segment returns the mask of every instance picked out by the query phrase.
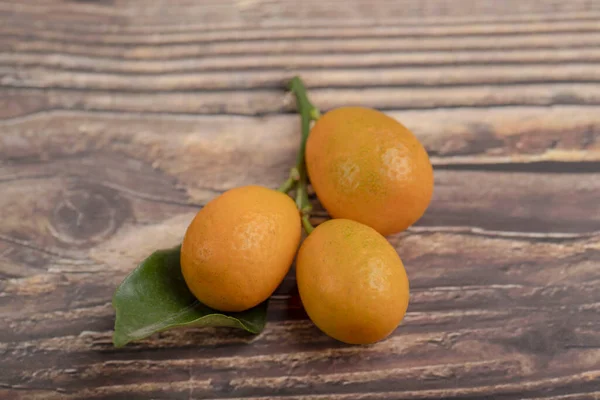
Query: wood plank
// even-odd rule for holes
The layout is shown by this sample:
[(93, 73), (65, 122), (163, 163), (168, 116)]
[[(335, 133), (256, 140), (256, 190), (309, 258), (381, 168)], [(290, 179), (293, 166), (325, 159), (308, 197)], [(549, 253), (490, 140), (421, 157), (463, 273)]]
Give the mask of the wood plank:
[[(597, 310), (599, 297), (594, 288), (600, 279), (595, 263), (600, 255), (597, 238), (538, 242), (527, 239), (491, 237), (461, 233), (412, 233), (394, 237), (393, 243), (404, 258), (413, 283), (411, 310), (402, 326), (390, 340), (365, 348), (336, 345), (304, 319), (293, 322), (271, 322), (264, 333), (247, 345), (248, 336), (234, 332), (213, 337), (213, 330), (192, 329), (167, 332), (118, 352), (112, 350), (109, 339), (110, 331), (77, 334), (83, 330), (103, 326), (110, 328), (112, 313), (109, 306), (83, 308), (65, 312), (24, 316), (15, 321), (9, 315), (7, 321), (17, 327), (18, 339), (3, 345), (7, 366), (17, 363), (23, 367), (10, 369), (8, 384), (27, 386), (27, 378), (36, 375), (35, 389), (60, 386), (68, 393), (125, 393), (130, 390), (143, 391), (137, 384), (149, 377), (160, 387), (163, 378), (181, 384), (190, 380), (188, 372), (211, 383), (204, 392), (194, 383), (198, 397), (221, 389), (218, 382), (229, 382), (232, 396), (266, 396), (275, 388), (288, 395), (335, 393), (377, 392), (376, 387), (385, 387), (401, 396), (410, 396), (445, 387), (450, 380), (463, 393), (491, 390), (497, 394), (505, 393), (501, 386), (489, 387), (485, 385), (509, 375), (533, 382), (532, 393), (543, 387), (560, 387), (560, 381), (572, 390), (569, 376), (599, 368), (600, 354), (595, 349), (599, 344), (592, 332), (600, 326)], [(573, 382), (591, 388), (596, 375), (582, 375)], [(105, 274), (89, 274), (78, 279), (100, 283), (106, 280)], [(291, 372), (286, 379), (278, 378), (279, 372), (269, 367), (274, 363)], [(62, 324), (64, 337), (54, 337)], [(557, 377), (558, 381), (544, 381), (548, 375)], [(452, 363), (457, 356), (463, 361), (459, 366)], [(489, 354), (487, 361), (481, 362), (481, 354)], [(64, 359), (65, 346), (72, 355)], [(579, 288), (575, 297), (572, 284)], [(112, 386), (105, 387), (108, 376)], [(72, 290), (82, 286), (74, 282)], [(520, 387), (520, 396), (528, 392)], [(533, 339), (538, 347), (531, 347)]]
[[(0, 144), (0, 153), (4, 158), (42, 160), (52, 157), (62, 157), (81, 152), (102, 150), (117, 151), (174, 174), (180, 179), (188, 169), (200, 171), (211, 165), (217, 168), (219, 177), (238, 176), (250, 168), (251, 174), (257, 177), (261, 174), (265, 184), (275, 186), (285, 176), (287, 166), (293, 158), (298, 142), (299, 121), (296, 115), (275, 115), (266, 117), (165, 115), (68, 111), (51, 111), (0, 122), (3, 134)], [(388, 111), (389, 114), (413, 130), (431, 154), (434, 165), (473, 163), (553, 161), (569, 161), (578, 162), (598, 160), (599, 117), (595, 106), (557, 106), (553, 107), (523, 107), (467, 108), (402, 111)], [(325, 109), (341, 105), (344, 100), (338, 98), (335, 104), (316, 102)], [(226, 161), (234, 159), (244, 164), (239, 169), (234, 165), (226, 165)], [(202, 161), (203, 157), (224, 157), (220, 164), (213, 159)], [(217, 181), (208, 181), (205, 186), (219, 188)], [(224, 154), (211, 150), (210, 146), (221, 149)], [(64, 144), (76, 142), (79, 146), (69, 147)], [(234, 171), (230, 175), (225, 171), (230, 168)]]
[[(571, 109), (578, 116), (589, 115), (590, 125), (595, 125), (591, 112), (600, 102), (600, 84), (592, 83), (533, 83), (472, 86), (389, 88), (384, 87), (357, 89), (344, 88), (324, 89), (314, 88), (309, 90), (312, 98), (322, 111), (349, 105), (358, 105), (374, 107), (387, 112), (402, 112), (408, 114), (420, 110), (426, 110), (452, 113), (452, 108), (467, 113), (481, 108), (481, 115), (502, 113), (501, 108), (510, 108), (516, 115), (507, 117), (513, 120), (523, 115), (530, 115), (535, 106), (548, 106), (536, 108), (551, 116), (557, 114), (557, 110)], [(137, 92), (87, 91), (63, 89), (30, 89), (10, 88), (0, 89), (0, 116), (4, 118), (24, 117), (37, 112), (69, 110), (94, 113), (107, 112), (122, 114), (135, 113), (169, 115), (226, 114), (256, 116), (281, 113), (293, 113), (295, 108), (294, 99), (283, 88), (240, 91), (188, 92)], [(560, 123), (569, 125), (569, 120)]]
[[(62, 32), (95, 33), (118, 33), (122, 35), (133, 35), (153, 33), (166, 34), (186, 32), (211, 32), (222, 31), (227, 32), (251, 29), (274, 30), (294, 28), (307, 31), (317, 28), (355, 28), (359, 27), (416, 26), (422, 27), (429, 26), (443, 27), (466, 26), (482, 24), (496, 24), (525, 25), (535, 23), (547, 23), (569, 21), (583, 21), (594, 20), (598, 18), (599, 12), (592, 9), (585, 11), (541, 12), (531, 12), (520, 14), (508, 13), (478, 14), (472, 9), (470, 15), (457, 16), (426, 14), (421, 15), (417, 18), (400, 15), (393, 17), (386, 15), (380, 15), (375, 18), (364, 15), (360, 17), (346, 17), (342, 19), (325, 18), (316, 14), (309, 19), (298, 19), (292, 14), (289, 19), (277, 18), (257, 20), (244, 19), (196, 22), (176, 20), (170, 22), (135, 24), (135, 19), (126, 24), (111, 24), (109, 20), (102, 24), (95, 24), (83, 23), (75, 18), (66, 23), (57, 18), (51, 19), (42, 19), (19, 12), (19, 20), (28, 24), (31, 30), (49, 30)], [(5, 10), (10, 7), (0, 5)], [(7, 26), (13, 21), (6, 21)]]
[[(519, 304), (542, 308), (571, 302), (591, 304), (597, 301), (595, 286), (598, 279), (597, 271), (594, 267), (598, 257), (598, 234), (560, 237), (548, 233), (534, 237), (524, 234), (508, 236), (501, 232), (480, 232), (463, 228), (448, 230), (443, 227), (415, 227), (409, 233), (392, 239), (402, 257), (411, 277), (414, 297), (410, 310), (419, 313), (433, 311), (442, 313), (449, 310), (495, 309), (502, 310), (509, 304), (519, 308)], [(116, 284), (142, 259), (157, 248), (173, 246), (178, 243), (193, 213), (188, 213), (149, 225), (126, 225), (111, 238), (91, 249), (82, 249), (74, 254), (86, 263), (70, 264), (55, 254), (46, 267), (35, 275), (7, 281), (1, 310), (4, 318), (13, 325), (11, 331), (3, 333), (3, 341), (27, 340), (74, 335), (83, 330), (109, 330), (112, 325), (112, 312), (109, 301)], [(295, 293), (292, 276), (276, 293), (282, 297), (275, 300), (273, 320), (306, 317), (296, 312), (299, 304), (286, 304), (292, 308), (281, 308)], [(575, 286), (579, 287), (577, 297), (571, 297)], [(534, 256), (545, 263), (530, 262)], [(470, 250), (470, 254), (458, 256), (464, 250)], [(417, 314), (426, 321), (429, 314)], [(513, 254), (502, 256), (502, 251)]]
[[(126, 230), (130, 223), (151, 224), (173, 215), (191, 212), (219, 192), (241, 184), (254, 183), (276, 186), (293, 162), (298, 135), (296, 118), (292, 116), (265, 118), (189, 117), (155, 117), (152, 121), (145, 117), (62, 113), (51, 113), (5, 123), (1, 152), (6, 162), (0, 177), (4, 188), (3, 209), (11, 211), (3, 227), (7, 265), (25, 265), (25, 275), (35, 274), (37, 268), (48, 268), (57, 256), (66, 263), (60, 267), (85, 271), (85, 263), (74, 249), (92, 247), (108, 239), (122, 227)], [(597, 133), (593, 124), (597, 115), (592, 111), (578, 115), (570, 108), (556, 109), (553, 120), (542, 107), (511, 121), (506, 115), (516, 116), (512, 109), (490, 114), (475, 109), (470, 116), (464, 110), (440, 112), (437, 119), (427, 119), (418, 113), (412, 113), (415, 131), (434, 155), (433, 162), (438, 166), (436, 195), (429, 213), (420, 223), (425, 227), (467, 227), (508, 232), (550, 232), (563, 235), (598, 231), (597, 168), (584, 175), (576, 174), (582, 160), (597, 160)], [(547, 173), (535, 163), (541, 160), (574, 162), (571, 173)], [(487, 173), (496, 164), (520, 160), (521, 164), (508, 164), (514, 171)], [(71, 225), (73, 212), (81, 216), (82, 226)], [(553, 199), (545, 209), (537, 205), (540, 198)], [(410, 113), (391, 114), (410, 123)], [(551, 131), (535, 121), (542, 117)], [(567, 172), (570, 164), (561, 164), (557, 169)], [(132, 257), (132, 266), (146, 253)], [(3, 272), (9, 276), (16, 273), (14, 267)], [(472, 171), (460, 170), (466, 164)], [(76, 141), (78, 147), (66, 146)], [(38, 210), (32, 218), (30, 209)]]
[(0, 10), (36, 15), (43, 14), (62, 20), (75, 20), (84, 21), (88, 18), (97, 17), (129, 17), (128, 23), (134, 18), (137, 23), (142, 24), (150, 22), (162, 23), (180, 20), (185, 22), (214, 21), (214, 17), (221, 17), (223, 22), (238, 21), (244, 17), (249, 20), (272, 19), (309, 19), (313, 17), (330, 17), (334, 19), (351, 18), (403, 17), (440, 16), (460, 17), (491, 14), (508, 15), (527, 13), (555, 13), (596, 10), (600, 7), (594, 1), (576, 0), (568, 2), (551, 1), (547, 2), (508, 0), (500, 3), (489, 0), (475, 2), (468, 0), (455, 1), (447, 0), (442, 1), (436, 0), (413, 1), (379, 0), (344, 2), (344, 7), (340, 7), (339, 1), (322, 2), (318, 1), (306, 1), (298, 4), (294, 3), (294, 7), (273, 7), (271, 1), (258, 1), (247, 3), (225, 2), (214, 2), (200, 5), (196, 3), (186, 4), (180, 7), (174, 7), (167, 1), (162, 0), (153, 2), (153, 7), (140, 8), (131, 3), (119, 1), (102, 2), (97, 4), (87, 2), (49, 3), (9, 2), (0, 2)]
[(493, 69), (482, 66), (442, 66), (434, 68), (390, 68), (307, 70), (300, 69), (288, 71), (280, 70), (189, 73), (159, 75), (149, 79), (145, 76), (117, 74), (62, 71), (43, 68), (4, 68), (4, 75), (0, 81), (4, 87), (47, 88), (53, 89), (106, 90), (144, 92), (263, 89), (283, 88), (290, 76), (301, 75), (308, 85), (319, 88), (332, 88), (407, 87), (440, 87), (462, 85), (483, 85), (549, 83), (600, 83), (600, 69), (597, 64), (573, 63), (556, 65), (530, 64), (530, 68), (525, 69), (521, 66), (498, 66)]
[(158, 35), (139, 35), (135, 36), (109, 33), (104, 34), (46, 30), (32, 30), (22, 25), (5, 25), (0, 29), (0, 34), (16, 39), (37, 40), (47, 40), (53, 42), (86, 43), (97, 45), (107, 44), (124, 45), (167, 45), (197, 43), (228, 42), (244, 42), (261, 40), (302, 39), (375, 38), (401, 38), (454, 37), (458, 38), (532, 34), (547, 33), (596, 33), (600, 30), (596, 19), (590, 20), (561, 21), (516, 25), (511, 23), (497, 24), (472, 24), (464, 26), (382, 26), (334, 28), (330, 27), (300, 28), (285, 28), (269, 30), (257, 28), (229, 31), (211, 31), (172, 33), (162, 33)]
[(453, 51), (388, 53), (390, 52), (373, 52), (353, 54), (324, 54), (317, 58), (311, 55), (301, 54), (270, 55), (266, 54), (230, 56), (203, 57), (170, 60), (118, 59), (99, 57), (49, 53), (0, 53), (0, 67), (43, 67), (49, 69), (137, 74), (159, 74), (226, 70), (233, 71), (254, 69), (261, 70), (298, 68), (309, 69), (339, 68), (350, 69), (369, 67), (419, 67), (483, 65), (529, 64), (596, 63), (600, 62), (600, 50), (593, 48), (579, 49), (566, 48), (549, 50), (540, 49), (505, 51)]
[(166, 59), (224, 55), (257, 54), (310, 54), (314, 56), (335, 53), (365, 53), (377, 51), (411, 51), (416, 52), (450, 50), (506, 50), (579, 48), (596, 47), (600, 42), (600, 34), (592, 32), (570, 33), (533, 34), (524, 36), (512, 35), (499, 35), (491, 37), (466, 37), (459, 41), (451, 37), (426, 37), (417, 41), (413, 38), (382, 38), (346, 40), (342, 39), (321, 40), (317, 39), (303, 39), (295, 40), (287, 39), (264, 41), (239, 42), (193, 43), (161, 46), (149, 45), (130, 45), (100, 44), (94, 45), (42, 40), (18, 40), (8, 37), (0, 37), (0, 49), (12, 52), (49, 52), (80, 55), (138, 59)]
[(173, 22), (179, 20), (185, 22), (214, 21), (215, 16), (226, 22), (239, 20), (243, 17), (249, 20), (272, 19), (308, 19), (312, 17), (351, 18), (403, 17), (440, 16), (462, 17), (475, 15), (537, 13), (553, 13), (598, 10), (599, 6), (594, 1), (576, 0), (568, 2), (551, 1), (547, 2), (508, 0), (500, 3), (489, 0), (474, 2), (468, 0), (452, 1), (427, 0), (421, 1), (371, 0), (344, 2), (344, 7), (339, 7), (339, 1), (324, 2), (312, 0), (297, 4), (289, 1), (283, 3), (294, 7), (273, 7), (270, 1), (256, 1), (248, 3), (226, 2), (214, 2), (200, 5), (193, 3), (174, 8), (168, 1), (158, 0), (153, 3), (153, 7), (140, 8), (131, 3), (120, 1), (101, 2), (96, 4), (88, 2), (73, 2), (57, 3), (4, 1), (0, 3), (0, 11), (17, 12), (21, 15), (46, 15), (50, 18), (68, 21), (74, 20), (82, 22), (95, 17), (118, 18), (113, 24), (131, 22), (134, 17), (137, 24)]

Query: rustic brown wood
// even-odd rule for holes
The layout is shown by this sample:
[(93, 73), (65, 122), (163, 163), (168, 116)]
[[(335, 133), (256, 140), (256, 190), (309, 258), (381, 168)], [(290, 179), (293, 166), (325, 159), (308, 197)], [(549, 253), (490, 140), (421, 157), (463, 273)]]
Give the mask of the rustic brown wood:
[[(600, 1), (466, 0), (240, 1), (3, 0), (0, 4), (0, 312), (0, 398), (13, 399), (365, 399), (600, 399), (600, 60)], [(267, 329), (257, 337), (226, 329), (184, 329), (161, 333), (118, 350), (111, 346), (114, 311), (109, 303), (116, 284), (153, 249), (176, 246), (194, 213), (219, 192), (249, 183), (277, 187), (294, 161), (300, 127), (293, 99), (282, 89), (285, 81), (298, 72), (306, 79), (312, 100), (323, 110), (349, 104), (381, 108), (413, 130), (429, 151), (435, 170), (436, 187), (431, 207), (417, 225), (389, 239), (401, 255), (411, 279), (411, 305), (402, 326), (388, 339), (372, 346), (345, 346), (326, 337), (306, 318), (299, 301), (292, 272), (273, 296)], [(315, 224), (328, 217), (315, 200)]]

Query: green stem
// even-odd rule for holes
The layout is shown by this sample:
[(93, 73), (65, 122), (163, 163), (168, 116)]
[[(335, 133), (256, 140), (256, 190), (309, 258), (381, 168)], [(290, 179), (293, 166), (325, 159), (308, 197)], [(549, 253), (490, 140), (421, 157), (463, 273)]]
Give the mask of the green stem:
[(301, 120), (301, 133), (302, 133), (300, 146), (297, 157), (296, 166), (292, 171), (290, 175), (290, 180), (297, 177), (296, 188), (296, 204), (302, 215), (302, 221), (304, 228), (308, 234), (314, 229), (310, 223), (309, 218), (312, 206), (308, 197), (307, 187), (308, 181), (305, 159), (306, 142), (310, 132), (310, 127), (311, 121), (316, 121), (320, 116), (319, 110), (309, 101), (305, 87), (300, 77), (296, 76), (290, 81), (289, 88), (296, 98), (297, 105)]
[(308, 235), (311, 234), (314, 229), (314, 228), (310, 222), (309, 217), (308, 215), (303, 215), (302, 218), (302, 223), (303, 227)]
[(296, 183), (296, 181), (290, 176), (286, 181), (282, 183), (280, 187), (277, 189), (278, 191), (283, 193), (286, 194), (291, 190), (293, 189)]

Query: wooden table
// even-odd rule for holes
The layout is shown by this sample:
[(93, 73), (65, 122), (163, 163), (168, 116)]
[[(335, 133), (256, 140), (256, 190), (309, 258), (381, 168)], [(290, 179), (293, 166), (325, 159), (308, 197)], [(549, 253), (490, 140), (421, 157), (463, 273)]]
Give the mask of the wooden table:
[[(496, 1), (292, 0), (124, 1), (2, 0), (0, 10), (0, 399), (216, 399), (226, 398), (335, 399), (600, 399), (600, 2), (595, 0), (545, 1), (515, 0)], [(229, 188), (250, 183), (276, 187), (285, 177), (299, 143), (299, 123), (293, 99), (282, 89), (286, 79), (301, 73), (320, 109), (360, 104), (382, 109), (411, 128), (427, 147), (435, 167), (436, 186), (433, 202), (425, 217), (405, 233), (390, 238), (406, 264), (412, 287), (411, 306), (404, 322), (390, 339), (368, 347), (345, 346), (321, 334), (303, 314), (291, 274), (275, 295), (266, 330), (258, 337), (224, 329), (185, 329), (166, 332), (116, 350), (110, 342), (115, 315), (109, 300), (119, 281), (152, 250), (178, 244), (190, 219), (206, 201)]]

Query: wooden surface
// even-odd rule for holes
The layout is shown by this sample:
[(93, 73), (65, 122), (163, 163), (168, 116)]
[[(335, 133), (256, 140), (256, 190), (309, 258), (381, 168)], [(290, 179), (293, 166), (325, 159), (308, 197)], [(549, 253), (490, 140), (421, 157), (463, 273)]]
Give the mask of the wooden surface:
[[(335, 399), (600, 399), (600, 2), (595, 0), (540, 1), (248, 0), (230, 1), (0, 0), (0, 399), (217, 399), (226, 398)], [(266, 331), (257, 337), (221, 329), (186, 329), (166, 332), (117, 350), (110, 345), (114, 316), (109, 300), (118, 282), (153, 249), (177, 245), (195, 211), (218, 193), (241, 184), (279, 185), (293, 162), (300, 132), (293, 99), (281, 89), (285, 81), (298, 72), (306, 79), (313, 101), (323, 110), (357, 103), (385, 110), (411, 128), (427, 147), (435, 167), (436, 188), (432, 205), (418, 225), (390, 239), (405, 262), (412, 286), (411, 306), (403, 324), (388, 340), (368, 347), (343, 346), (320, 333), (303, 314), (291, 274), (274, 297)], [(316, 213), (315, 222), (327, 217), (322, 210)]]

